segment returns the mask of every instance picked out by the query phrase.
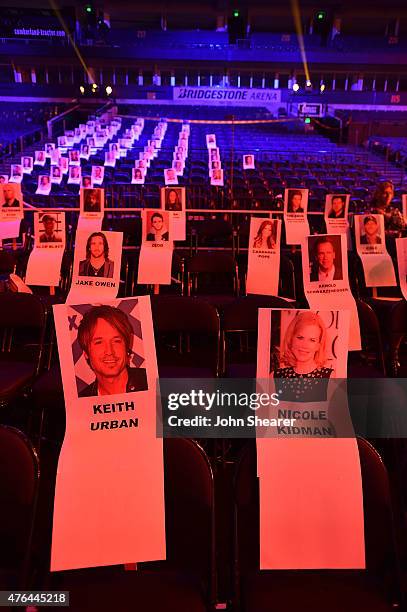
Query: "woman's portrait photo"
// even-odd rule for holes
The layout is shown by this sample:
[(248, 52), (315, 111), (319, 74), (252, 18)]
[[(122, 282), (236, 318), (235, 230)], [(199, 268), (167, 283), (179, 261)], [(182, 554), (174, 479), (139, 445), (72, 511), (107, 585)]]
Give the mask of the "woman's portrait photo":
[(310, 377), (311, 378), (329, 378), (333, 371), (333, 367), (327, 367), (326, 350), (327, 334), (325, 324), (318, 313), (311, 311), (302, 311), (297, 314), (289, 324), (285, 332), (281, 347), (279, 367), (273, 370), (271, 374), (276, 378)]
[(255, 250), (266, 250), (275, 249), (276, 247), (277, 225), (275, 221), (269, 220), (265, 220), (260, 223), (256, 236), (255, 236), (252, 247)]
[[(323, 401), (326, 394), (327, 385), (321, 381), (327, 381), (334, 373), (333, 361), (336, 339), (339, 330), (335, 327), (335, 313), (323, 313), (331, 316), (332, 321), (326, 321), (319, 313), (312, 311), (272, 311), (271, 327), (272, 331), (270, 365), (270, 377), (276, 379), (276, 387), (282, 400), (298, 402)], [(327, 329), (328, 325), (334, 333), (328, 336)]]
[(181, 188), (174, 188), (170, 189), (164, 189), (165, 199), (165, 211), (182, 211), (183, 189)]
[(144, 172), (142, 168), (136, 167), (132, 169), (132, 183), (135, 184), (144, 184)]

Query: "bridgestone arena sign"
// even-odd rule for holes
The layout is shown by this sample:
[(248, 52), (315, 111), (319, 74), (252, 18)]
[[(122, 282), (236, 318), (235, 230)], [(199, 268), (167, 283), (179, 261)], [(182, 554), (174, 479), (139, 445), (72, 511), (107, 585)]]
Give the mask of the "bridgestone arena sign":
[(204, 105), (227, 105), (256, 106), (260, 104), (279, 104), (281, 99), (281, 94), (280, 90), (266, 89), (250, 89), (223, 87), (174, 87), (173, 92), (173, 100), (182, 103), (189, 103), (193, 102)]

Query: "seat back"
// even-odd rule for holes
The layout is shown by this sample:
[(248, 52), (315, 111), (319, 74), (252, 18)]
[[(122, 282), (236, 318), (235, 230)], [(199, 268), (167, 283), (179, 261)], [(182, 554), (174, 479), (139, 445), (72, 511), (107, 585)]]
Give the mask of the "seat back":
[(178, 567), (191, 571), (204, 578), (213, 599), (215, 588), (215, 525), (214, 502), (214, 479), (209, 460), (205, 452), (196, 441), (187, 439), (173, 439), (164, 440), (165, 498), (166, 520), (167, 561)]
[(0, 334), (1, 340), (0, 353), (7, 353), (7, 359), (13, 358), (17, 360), (35, 362), (37, 373), (42, 359), (46, 319), (46, 308), (39, 297), (31, 294), (7, 292), (0, 294)]
[(195, 295), (201, 293), (213, 293), (230, 294), (238, 295), (239, 291), (239, 281), (237, 264), (234, 258), (227, 253), (213, 252), (195, 254), (187, 263), (188, 287), (188, 295)]
[(250, 378), (255, 376), (256, 369), (257, 351), (258, 313), (259, 308), (279, 308), (286, 309), (293, 308), (292, 304), (279, 297), (254, 295), (237, 298), (232, 302), (224, 306), (221, 319), (222, 355), (222, 372), (228, 376), (234, 377), (238, 375)]
[(9, 588), (14, 588), (24, 580), (31, 546), (32, 529), (39, 482), (39, 462), (35, 451), (29, 440), (19, 430), (0, 424), (0, 570), (7, 570), (17, 583), (9, 586)]
[(155, 335), (159, 371), (170, 366), (174, 375), (185, 377), (195, 377), (194, 370), (199, 378), (199, 370), (206, 371), (205, 377), (217, 376), (219, 371), (219, 357), (220, 327), (218, 311), (212, 305), (201, 299), (193, 297), (162, 295), (156, 295), (151, 298), (152, 313)]
[[(350, 366), (359, 362), (362, 366), (373, 367), (382, 375), (385, 376), (386, 372), (383, 347), (379, 322), (376, 314), (370, 305), (358, 298), (356, 301), (359, 319), (362, 349), (360, 352), (354, 352), (350, 353), (348, 358)], [(359, 376), (369, 376), (369, 368), (366, 371), (360, 372)]]
[[(394, 305), (389, 312), (387, 324), (386, 328), (389, 334), (389, 358), (391, 375), (401, 377), (407, 376), (407, 359), (405, 346), (407, 337), (407, 303), (404, 299)], [(402, 349), (404, 345), (404, 351)]]

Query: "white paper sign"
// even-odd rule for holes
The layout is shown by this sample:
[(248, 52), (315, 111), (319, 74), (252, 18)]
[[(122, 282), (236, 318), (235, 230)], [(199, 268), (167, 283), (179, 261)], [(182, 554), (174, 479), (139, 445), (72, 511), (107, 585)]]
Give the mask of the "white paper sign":
[(85, 232), (78, 229), (76, 235), (72, 284), (66, 303), (72, 303), (76, 300), (86, 297), (96, 300), (112, 299), (116, 296), (119, 289), (123, 233), (119, 232)]
[(173, 187), (171, 188), (161, 188), (161, 209), (162, 209), (171, 213), (172, 240), (186, 240), (186, 216), (185, 212), (186, 200), (186, 194), (185, 187)]
[(0, 221), (11, 221), (23, 218), (23, 202), (21, 190), (21, 185), (14, 183), (4, 183), (0, 185)]
[[(259, 309), (257, 379), (278, 391), (279, 403), (276, 409), (276, 416), (289, 419), (292, 424), (276, 428), (276, 435), (272, 438), (257, 437), (257, 468), (260, 484), (260, 569), (364, 569), (365, 563), (364, 523), (361, 473), (356, 439), (339, 436), (334, 425), (346, 419), (351, 426), (345, 394), (341, 402), (335, 401), (336, 412), (341, 411), (341, 419), (331, 411), (333, 391), (338, 389), (332, 379), (346, 377), (349, 316), (347, 312), (335, 310), (327, 311), (323, 307), (311, 311)], [(301, 478), (298, 478), (298, 465), (301, 465)], [(305, 432), (300, 431), (303, 424)]]
[(347, 233), (349, 227), (348, 218), (348, 212), (350, 196), (349, 194), (329, 194), (326, 196), (324, 216), (328, 234)]
[(243, 155), (243, 169), (255, 169), (255, 158), (253, 154), (245, 154), (247, 155)]
[(407, 301), (407, 238), (397, 238), (396, 241), (397, 258), (400, 283), (401, 293)]
[(286, 245), (296, 245), (301, 244), (303, 240), (309, 233), (309, 226), (307, 218), (308, 193), (308, 189), (288, 188), (290, 189), (285, 189), (284, 206), (284, 217), (286, 236)]
[(80, 216), (86, 219), (103, 219), (104, 213), (104, 189), (96, 188), (80, 188)]
[(302, 242), (302, 257), (304, 292), (311, 309), (323, 309), (327, 310), (338, 309), (350, 311), (349, 350), (361, 350), (361, 342), (359, 321), (356, 303), (350, 290), (348, 275), (347, 250), (346, 234), (337, 234), (335, 235), (319, 235), (309, 236)]
[(277, 296), (279, 283), (281, 221), (263, 217), (256, 217), (252, 216), (250, 222), (250, 230), (248, 256), (248, 267), (246, 285), (246, 292), (250, 294), (271, 295)]
[(49, 175), (39, 175), (38, 178), (38, 184), (36, 192), (36, 194), (45, 195), (49, 195), (51, 190), (51, 180)]
[(391, 258), (386, 249), (384, 223), (384, 217), (380, 214), (370, 214), (364, 215), (354, 215), (356, 245), (357, 251), (361, 259), (365, 277), (366, 287), (372, 287), (395, 286), (397, 285), (393, 263)]
[(66, 431), (58, 465), (55, 493), (51, 557), (51, 571), (132, 563), (165, 559), (165, 527), (163, 461), (162, 439), (156, 437), (156, 382), (158, 376), (149, 296), (105, 302), (66, 304), (53, 307), (66, 408)]

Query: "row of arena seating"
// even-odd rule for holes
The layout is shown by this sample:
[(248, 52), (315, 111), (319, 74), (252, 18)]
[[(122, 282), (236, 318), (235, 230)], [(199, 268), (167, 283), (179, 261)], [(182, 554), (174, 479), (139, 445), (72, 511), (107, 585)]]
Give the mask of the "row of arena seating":
[[(161, 288), (161, 292), (169, 296), (188, 297), (196, 297), (205, 296), (206, 300), (221, 310), (237, 300), (255, 300), (255, 296), (246, 297), (247, 252), (235, 250), (235, 256), (229, 251), (208, 248), (197, 252), (190, 248), (190, 254), (180, 250), (174, 251), (172, 269), (172, 284)], [(377, 363), (381, 364), (378, 371), (400, 375), (400, 365), (395, 357), (395, 349), (387, 345), (388, 337), (385, 331), (393, 322), (386, 319), (394, 303), (403, 304), (400, 290), (396, 288), (382, 290), (382, 300), (372, 298), (372, 289), (366, 288), (360, 259), (350, 252), (348, 263), (348, 273), (351, 290), (356, 299), (366, 301), (373, 305), (374, 311), (371, 315), (372, 327), (376, 336), (375, 347)], [(278, 293), (281, 298), (271, 298), (282, 304), (295, 304), (299, 307), (309, 308), (304, 293), (301, 258), (300, 253), (283, 250), (280, 257), (279, 286)], [(152, 291), (153, 287), (137, 284), (139, 249), (125, 245), (123, 249), (121, 267), (119, 297), (127, 297), (144, 294)], [(28, 251), (13, 255), (12, 252), (2, 251), (0, 257), (1, 271), (4, 275), (14, 271), (24, 279), (28, 257)], [(65, 250), (62, 264), (60, 284), (56, 291), (55, 301), (64, 301), (70, 286), (73, 263), (73, 250)], [(217, 224), (216, 233), (214, 226), (207, 222), (196, 222), (196, 235), (203, 234), (208, 241), (227, 237), (228, 228), (226, 223)], [(404, 357), (405, 348), (403, 337), (399, 337), (396, 352)], [(45, 288), (33, 287), (34, 292), (47, 299)], [(113, 229), (124, 229), (120, 224)], [(396, 326), (401, 327), (400, 319)], [(226, 232), (221, 236), (220, 231)]]
[(2, 102), (0, 105), (0, 143), (2, 148), (14, 141), (18, 138), (36, 130), (43, 128), (47, 121), (61, 112), (63, 105), (49, 104), (39, 103), (35, 104), (31, 103), (10, 103)]
[[(61, 379), (55, 352), (55, 335), (50, 307), (55, 300), (35, 295), (0, 293), (1, 334), (13, 333), (6, 351), (2, 350), (0, 450), (0, 477), (2, 496), (0, 531), (2, 546), (0, 572), (2, 588), (30, 587), (36, 590), (70, 590), (72, 608), (79, 612), (97, 603), (99, 611), (112, 609), (112, 598), (120, 591), (122, 597), (146, 608), (183, 612), (210, 610), (215, 600), (232, 603), (231, 610), (238, 610), (241, 603), (248, 612), (269, 611), (269, 597), (284, 598), (284, 610), (291, 612), (298, 609), (296, 595), (286, 597), (289, 586), (300, 590), (302, 598), (307, 597), (312, 610), (326, 610), (327, 600), (312, 588), (309, 572), (259, 573), (258, 539), (259, 535), (255, 446), (253, 441), (229, 440), (203, 441), (205, 451), (190, 440), (164, 440), (167, 547), (168, 562), (138, 567), (137, 572), (124, 571), (123, 566), (49, 574), (52, 509), (57, 459), (65, 427), (65, 418)], [(206, 298), (158, 295), (151, 298), (159, 377), (208, 378), (222, 373), (229, 378), (254, 376), (256, 361), (258, 307), (288, 308), (292, 305), (277, 298), (258, 296), (235, 298), (217, 308)], [(330, 574), (322, 571), (325, 596), (341, 602), (337, 612), (343, 612), (342, 590), (347, 586), (346, 597), (354, 594), (359, 607), (369, 599), (369, 609), (387, 610), (398, 601), (400, 584), (394, 565), (404, 550), (405, 534), (402, 527), (403, 503), (406, 493), (403, 465), (403, 440), (376, 440), (392, 476), (392, 494), (384, 464), (367, 442), (358, 441), (362, 468), (368, 572)], [(348, 375), (357, 377), (357, 401), (361, 402), (360, 376), (372, 376), (365, 384), (375, 393), (374, 377), (380, 375), (381, 338), (377, 318), (367, 302), (357, 301), (364, 349), (349, 356)], [(400, 337), (405, 337), (406, 302), (395, 303), (386, 323), (386, 341), (396, 350)], [(35, 446), (35, 450), (29, 442), (9, 425), (25, 429)], [(396, 527), (399, 546), (394, 548), (391, 533)], [(133, 609), (123, 602), (120, 611)], [(392, 590), (382, 591), (383, 583)]]
[[(204, 449), (192, 440), (170, 439), (164, 440), (167, 562), (139, 564), (136, 571), (117, 566), (49, 574), (52, 509), (58, 456), (65, 429), (65, 412), (52, 306), (64, 300), (70, 284), (77, 212), (67, 212), (68, 237), (57, 295), (49, 295), (48, 289), (33, 286), (34, 294), (0, 292), (0, 543), (0, 585), (2, 589), (70, 590), (72, 610), (165, 610), (169, 612), (201, 612), (227, 608), (232, 611), (268, 612), (272, 609), (294, 612), (301, 608), (315, 612), (358, 612), (365, 609), (380, 612), (400, 608), (402, 585), (397, 569), (407, 550), (404, 517), (407, 507), (407, 492), (405, 484), (405, 445), (403, 440), (376, 440), (392, 480), (376, 450), (366, 440), (358, 440), (363, 488), (367, 571), (316, 571), (259, 572), (259, 497), (254, 440), (202, 440)], [(300, 252), (283, 248), (281, 255), (279, 296), (244, 296), (249, 218), (241, 213), (232, 225), (230, 218), (204, 219), (204, 214), (189, 213), (187, 246), (174, 252), (171, 285), (159, 295), (150, 295), (159, 377), (248, 379), (256, 375), (258, 308), (307, 307), (303, 294)], [(359, 315), (363, 349), (348, 354), (349, 383), (373, 399), (380, 383), (375, 379), (389, 375), (402, 378), (407, 375), (406, 332), (406, 303), (397, 292), (388, 301), (374, 299), (364, 285), (359, 260), (350, 252), (349, 276)], [(135, 213), (106, 212), (102, 228), (125, 232), (119, 297), (153, 293), (153, 288), (136, 284), (140, 236), (140, 217)], [(29, 234), (24, 250), (0, 250), (0, 273), (6, 276), (14, 270), (23, 277), (32, 241)], [(119, 173), (115, 170), (107, 173), (106, 192), (111, 205), (113, 189), (117, 189), (115, 204), (126, 205), (125, 195), (132, 188), (151, 192), (153, 204), (158, 204), (159, 179), (144, 187), (112, 184)], [(29, 195), (23, 182), (24, 199), (42, 207), (68, 200), (75, 209), (79, 198), (74, 192), (47, 197)], [(295, 155), (290, 160), (270, 160), (270, 174), (286, 167), (294, 169)], [(239, 171), (237, 175), (249, 190), (260, 184), (251, 173)], [(153, 130), (148, 121), (137, 147), (141, 147)], [(324, 169), (324, 163), (316, 158), (313, 170)], [(25, 228), (31, 227), (31, 213), (26, 211)], [(203, 150), (207, 125), (199, 135)], [(169, 125), (169, 142), (178, 130)], [(225, 135), (220, 155), (229, 145)], [(196, 148), (197, 164), (205, 162)], [(313, 164), (312, 153), (304, 163)], [(25, 431), (28, 438), (9, 426)], [(365, 413), (372, 407), (368, 398)]]
[[(285, 187), (308, 187), (310, 191), (310, 210), (322, 210), (326, 193), (333, 192), (351, 193), (351, 211), (357, 212), (365, 209), (379, 176), (375, 166), (369, 167), (368, 155), (343, 147), (338, 147), (321, 136), (280, 133), (274, 133), (271, 127), (264, 130), (260, 127), (237, 126), (236, 150), (242, 150), (241, 156), (234, 155), (233, 190), (232, 185), (230, 142), (230, 126), (192, 125), (189, 150), (183, 177), (179, 177), (179, 184), (190, 186), (192, 206), (208, 208), (214, 197), (220, 208), (266, 208)], [(170, 167), (180, 125), (170, 123), (162, 147), (157, 158), (152, 161), (144, 186), (130, 186), (131, 169), (153, 131), (154, 123), (147, 121), (140, 139), (128, 153), (126, 158), (119, 159), (115, 169), (106, 168), (104, 187), (112, 186), (111, 195), (115, 200), (126, 192), (124, 186), (128, 185), (127, 195), (132, 195), (134, 202), (141, 202), (148, 196), (153, 196), (157, 186), (164, 183), (164, 169)], [(207, 154), (205, 147), (205, 135), (210, 132), (216, 133), (224, 172), (225, 187), (213, 189), (209, 185)], [(31, 176), (25, 175), (23, 179), (23, 192), (27, 203), (47, 205), (47, 199), (34, 197), (40, 174), (49, 172), (48, 164), (44, 169), (35, 168)], [(51, 196), (55, 196), (51, 203), (58, 203), (58, 196), (71, 195), (78, 192), (78, 186), (67, 184), (64, 178), (62, 185), (52, 185)], [(242, 152), (248, 152), (247, 144), (249, 140), (252, 146), (250, 150), (256, 156), (256, 170), (242, 171)], [(85, 177), (90, 175), (92, 165), (104, 164), (104, 151), (92, 156), (88, 163), (82, 160), (82, 172)], [(2, 163), (0, 174), (10, 174), (10, 165)], [(36, 146), (23, 151), (27, 156), (40, 147)], [(394, 203), (400, 206), (402, 190), (396, 196)], [(9, 162), (20, 163), (20, 158), (15, 156)], [(123, 129), (130, 124), (130, 120), (123, 120)], [(154, 197), (147, 198), (149, 206)], [(62, 197), (59, 205), (65, 205)]]
[(94, 609), (106, 612), (113, 609), (128, 612), (135, 609), (174, 612), (203, 612), (218, 609), (252, 612), (269, 612), (271, 600), (278, 609), (293, 612), (301, 606), (313, 611), (356, 612), (367, 607), (373, 612), (402, 607), (403, 593), (398, 564), (404, 547), (395, 538), (400, 535), (399, 507), (393, 502), (390, 476), (376, 449), (364, 439), (357, 440), (361, 469), (367, 570), (307, 571), (259, 571), (259, 491), (254, 440), (242, 445), (236, 462), (212, 459), (195, 441), (184, 439), (164, 439), (164, 470), (167, 560), (135, 566), (114, 566), (52, 573), (48, 571), (50, 551), (52, 506), (56, 469), (56, 451), (43, 448), (39, 458), (29, 439), (16, 429), (0, 425), (0, 480), (3, 497), (8, 501), (1, 506), (0, 536), (2, 543), (1, 572), (4, 586), (14, 590), (22, 585), (33, 590), (69, 592), (71, 609), (77, 612)]

